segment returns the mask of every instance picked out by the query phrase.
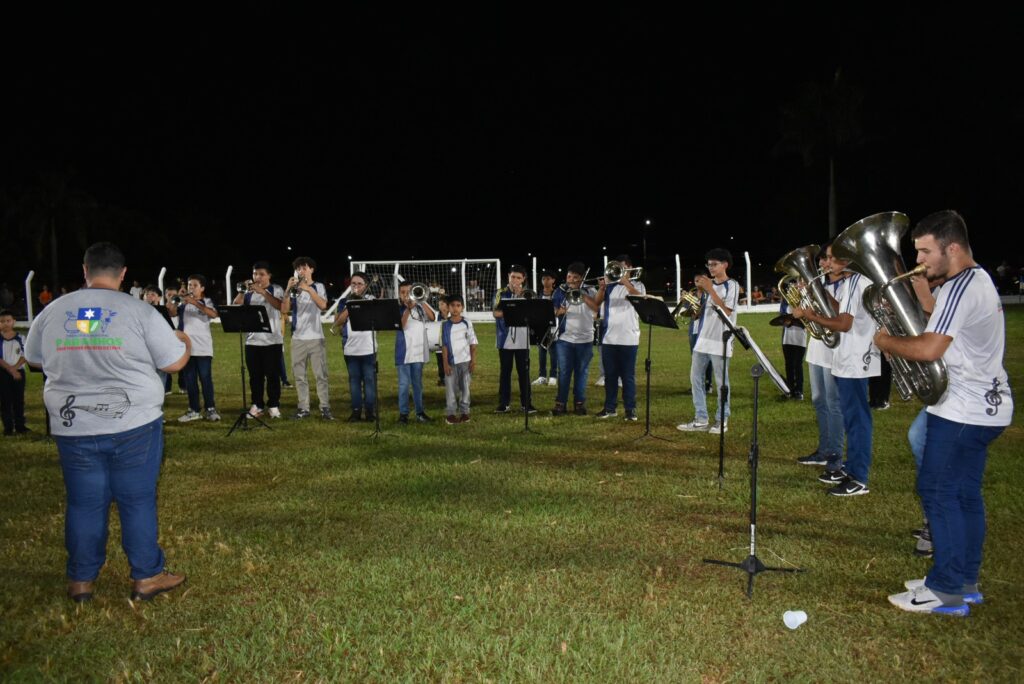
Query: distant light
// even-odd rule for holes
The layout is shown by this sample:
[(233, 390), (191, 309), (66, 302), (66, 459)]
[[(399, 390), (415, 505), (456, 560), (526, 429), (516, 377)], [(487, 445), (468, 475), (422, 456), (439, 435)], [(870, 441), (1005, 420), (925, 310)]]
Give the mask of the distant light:
[(452, 267), (450, 271), (454, 273), (457, 272), (457, 268), (456, 267)]
[(645, 222), (646, 225), (651, 225), (651, 221), (650, 219), (646, 219)]
[(602, 246), (602, 250), (607, 250), (607, 246)]
[(730, 236), (730, 240), (732, 240), (735, 238), (732, 236)]
[(287, 250), (290, 251), (292, 250), (292, 247), (291, 246), (287, 246)]
[(528, 257), (532, 257), (532, 253), (528, 253)]
[(347, 256), (348, 260), (352, 260), (353, 257), (350, 255)]

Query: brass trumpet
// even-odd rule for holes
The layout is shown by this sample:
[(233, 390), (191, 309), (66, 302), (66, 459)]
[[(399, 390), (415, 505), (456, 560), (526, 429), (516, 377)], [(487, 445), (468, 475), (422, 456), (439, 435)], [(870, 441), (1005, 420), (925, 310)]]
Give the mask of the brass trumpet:
[(673, 319), (682, 315), (691, 315), (695, 317), (700, 316), (701, 304), (701, 298), (698, 287), (691, 290), (681, 292), (679, 301), (672, 313)]
[(245, 280), (247, 281), (240, 282), (236, 284), (236, 292), (239, 293), (251, 292), (254, 284), (254, 280)]

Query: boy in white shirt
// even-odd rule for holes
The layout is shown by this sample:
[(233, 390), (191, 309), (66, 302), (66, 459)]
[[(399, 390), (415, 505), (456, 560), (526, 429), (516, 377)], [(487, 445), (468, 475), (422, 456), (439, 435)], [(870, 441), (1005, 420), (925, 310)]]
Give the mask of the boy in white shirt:
[[(188, 276), (186, 291), (179, 293), (180, 305), (172, 301), (168, 305), (169, 315), (178, 317), (177, 329), (184, 332), (192, 341), (192, 355), (182, 372), (189, 403), (189, 410), (178, 418), (178, 422), (189, 422), (205, 418), (211, 421), (219, 421), (220, 417), (216, 409), (212, 373), (213, 343), (210, 325), (210, 321), (218, 316), (213, 301), (205, 296), (206, 278), (201, 273)], [(199, 393), (201, 386), (206, 415), (200, 413)]]
[(15, 433), (22, 434), (29, 432), (26, 426), (24, 410), (25, 376), (24, 340), (14, 329), (15, 318), (12, 311), (0, 311), (0, 414), (2, 414), (3, 432), (4, 436), (9, 436)]
[[(271, 333), (248, 333), (245, 342), (245, 355), (253, 404), (248, 412), (254, 417), (262, 416), (265, 405), (271, 418), (281, 418), (280, 399), (281, 391), (279, 366), (283, 344), (280, 310), (284, 296), (283, 288), (271, 283), (270, 262), (258, 261), (253, 264), (251, 285), (247, 291), (238, 294), (233, 303), (237, 305), (260, 305), (264, 307), (270, 321)], [(266, 388), (267, 402), (264, 404), (264, 388)]]
[(312, 366), (322, 420), (334, 421), (330, 406), (326, 344), (319, 315), (328, 307), (326, 287), (312, 278), (317, 265), (311, 257), (298, 257), (293, 262), (294, 276), (289, 280), (282, 303), (281, 311), (290, 319), (292, 332), (291, 353), (292, 366), (297, 394), (297, 412), (292, 418), (298, 420), (306, 418), (310, 415), (309, 385), (307, 381), (307, 363)]
[(429, 356), (429, 350), (425, 322), (435, 320), (436, 314), (426, 301), (419, 303), (410, 296), (411, 283), (401, 283), (399, 290), (399, 305), (402, 310), (402, 332), (396, 336), (395, 355), (399, 387), (399, 422), (406, 425), (409, 421), (409, 393), (411, 387), (417, 422), (424, 423), (432, 421), (424, 412), (422, 378), (423, 366)]
[(471, 376), (476, 366), (476, 351), (478, 343), (472, 323), (463, 317), (464, 302), (459, 295), (448, 296), (449, 318), (442, 325), (442, 355), (446, 384), (446, 423), (450, 425), (470, 421), (470, 388)]

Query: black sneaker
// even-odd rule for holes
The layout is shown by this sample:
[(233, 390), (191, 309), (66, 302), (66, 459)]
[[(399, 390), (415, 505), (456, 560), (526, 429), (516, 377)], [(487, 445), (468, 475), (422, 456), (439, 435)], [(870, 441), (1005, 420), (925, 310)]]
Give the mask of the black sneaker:
[(347, 420), (347, 422), (351, 423), (362, 422), (361, 412), (360, 410), (353, 410), (350, 416)]
[(850, 477), (847, 479), (828, 491), (828, 495), (839, 496), (855, 496), (870, 493), (866, 485)]
[(302, 409), (298, 409), (291, 419), (295, 420), (299, 420), (303, 419), (308, 418), (310, 414), (308, 410)]
[(405, 425), (403, 424), (408, 424), (409, 420), (409, 418), (407, 414), (400, 414), (398, 420), (399, 423)]
[(933, 557), (933, 546), (932, 537), (930, 531), (930, 527), (926, 525), (921, 531), (921, 533), (917, 540), (914, 551), (914, 554), (920, 557)]
[(796, 459), (799, 464), (808, 465), (825, 465), (829, 462), (827, 458), (817, 453), (816, 453)]
[(321, 408), (321, 416), (322, 420), (329, 421), (334, 421), (335, 419), (330, 409), (328, 408)]
[(794, 392), (791, 396), (792, 400), (799, 401), (803, 401), (804, 399), (804, 394), (801, 392)]
[(432, 419), (424, 413), (417, 413), (416, 418), (417, 422), (421, 423), (425, 423), (432, 422)]
[(842, 468), (838, 470), (824, 470), (818, 479), (821, 483), (832, 485), (836, 485), (844, 482), (850, 479), (848, 474)]
[(573, 413), (578, 416), (583, 416), (587, 415), (587, 411), (584, 403), (578, 402), (575, 406)]
[(511, 405), (499, 405), (493, 412), (497, 414), (502, 414), (511, 412)]
[(552, 411), (552, 416), (559, 416), (567, 414), (567, 409), (564, 404), (556, 403)]
[(538, 413), (538, 410), (531, 404), (530, 406), (521, 408), (521, 410), (525, 411), (530, 414), (532, 415)]
[(638, 415), (636, 409), (629, 409), (625, 411), (625, 416), (624, 420), (630, 422), (634, 422), (638, 421)]
[(611, 417), (615, 417), (617, 415), (617, 411), (613, 410), (609, 411), (608, 409), (602, 409), (596, 416), (597, 418), (602, 419), (606, 419)]

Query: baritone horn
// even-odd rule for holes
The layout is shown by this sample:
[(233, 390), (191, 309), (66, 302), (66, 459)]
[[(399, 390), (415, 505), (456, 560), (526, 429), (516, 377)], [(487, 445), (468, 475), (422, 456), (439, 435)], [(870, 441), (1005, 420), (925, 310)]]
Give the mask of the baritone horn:
[[(779, 259), (774, 268), (776, 272), (784, 273), (778, 282), (777, 288), (791, 308), (811, 309), (821, 317), (835, 318), (837, 313), (821, 282), (827, 272), (820, 273), (816, 263), (816, 257), (820, 250), (819, 246), (812, 244), (791, 251)], [(828, 329), (816, 322), (804, 320), (805, 326), (812, 337), (821, 341), (828, 347), (833, 349), (839, 345), (840, 333)], [(802, 290), (797, 283), (802, 280), (805, 284)]]
[[(833, 257), (849, 261), (850, 269), (869, 278), (873, 282), (864, 291), (863, 304), (878, 326), (892, 336), (919, 336), (926, 328), (927, 318), (908, 279), (918, 273), (923, 273), (923, 269), (907, 272), (900, 251), (900, 240), (910, 225), (909, 217), (899, 212), (884, 212), (867, 217), (846, 228), (832, 243)], [(916, 394), (927, 405), (936, 404), (945, 392), (948, 382), (948, 371), (943, 359), (927, 362), (911, 361), (895, 355), (890, 355), (894, 382), (901, 397), (905, 400)]]

